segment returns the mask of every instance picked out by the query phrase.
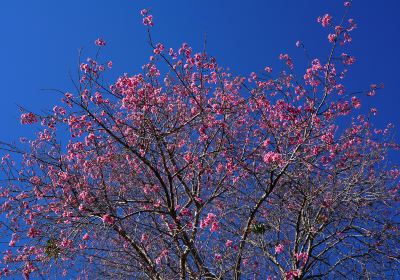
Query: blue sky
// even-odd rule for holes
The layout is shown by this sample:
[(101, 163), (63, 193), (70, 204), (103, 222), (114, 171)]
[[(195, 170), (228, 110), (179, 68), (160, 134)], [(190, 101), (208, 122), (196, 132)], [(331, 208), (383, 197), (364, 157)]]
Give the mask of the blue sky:
[[(280, 63), (277, 58), (281, 52), (291, 54), (295, 60), (304, 61), (303, 53), (295, 47), (295, 41), (302, 40), (308, 48), (311, 56), (326, 58), (330, 46), (326, 39), (327, 31), (316, 23), (316, 17), (329, 11), (337, 20), (343, 11), (343, 1), (299, 0), (254, 0), (242, 1), (230, 0), (218, 1), (204, 0), (200, 1), (82, 0), (11, 0), (0, 1), (0, 79), (1, 85), (0, 140), (12, 141), (28, 133), (28, 128), (20, 125), (17, 104), (38, 112), (43, 109), (51, 109), (59, 98), (56, 94), (42, 91), (41, 88), (55, 88), (66, 91), (74, 89), (68, 74), (77, 70), (77, 49), (84, 47), (84, 57), (93, 55), (95, 50), (93, 43), (98, 36), (103, 37), (108, 43), (102, 57), (109, 57), (114, 63), (113, 75), (138, 72), (151, 53), (139, 12), (140, 8), (150, 8), (155, 18), (154, 39), (174, 48), (187, 41), (194, 49), (201, 50), (205, 34), (207, 34), (207, 48), (209, 53), (216, 57), (222, 65), (230, 67), (235, 74), (247, 74), (253, 71), (260, 71), (268, 65), (277, 67)], [(347, 52), (357, 57), (357, 63), (351, 70), (348, 81), (349, 88), (356, 90), (367, 88), (371, 83), (385, 82), (385, 90), (372, 100), (379, 111), (378, 124), (391, 122), (400, 127), (398, 80), (400, 60), (399, 43), (400, 17), (396, 16), (400, 6), (400, 2), (395, 0), (376, 1), (368, 0), (354, 0), (350, 15), (355, 18), (359, 27), (353, 34), (353, 43)]]

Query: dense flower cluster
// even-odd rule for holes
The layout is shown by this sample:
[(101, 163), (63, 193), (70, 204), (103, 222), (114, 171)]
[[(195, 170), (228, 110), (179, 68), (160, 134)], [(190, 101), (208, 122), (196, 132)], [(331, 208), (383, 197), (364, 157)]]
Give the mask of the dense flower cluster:
[[(112, 61), (101, 62), (91, 58), (80, 65), (79, 85), (74, 93), (67, 92), (49, 114), (41, 116), (26, 112), (21, 115), (21, 123), (41, 126), (35, 139), (22, 143), (28, 147), (25, 151), (13, 145), (3, 146), (7, 152), (1, 164), (5, 180), (0, 189), (0, 209), (4, 219), (3, 234), (9, 244), (3, 253), (1, 276), (26, 278), (40, 276), (123, 279), (266, 279), (341, 278), (343, 273), (370, 278), (397, 275), (399, 234), (396, 203), (399, 199), (399, 169), (390, 167), (388, 151), (399, 147), (391, 140), (392, 125), (382, 129), (374, 127), (372, 119), (377, 112), (374, 108), (364, 111), (363, 99), (376, 94), (383, 86), (373, 85), (364, 91), (350, 92), (344, 84), (348, 68), (356, 62), (354, 57), (340, 50), (340, 45), (351, 42), (350, 32), (355, 28), (354, 20), (348, 20), (345, 26), (336, 26), (333, 18), (328, 13), (317, 20), (332, 32), (329, 36), (333, 55), (327, 59), (312, 58), (304, 71), (297, 69), (290, 54), (280, 54), (284, 69), (280, 71), (267, 66), (264, 71), (253, 72), (248, 76), (237, 76), (220, 66), (217, 60), (204, 52), (195, 52), (186, 42), (176, 49), (151, 41), (152, 55), (139, 74), (123, 75), (107, 86), (104, 75), (112, 68)], [(145, 27), (153, 27), (153, 19), (148, 10), (141, 10)], [(105, 47), (105, 40), (97, 39), (95, 45)], [(9, 154), (23, 156), (15, 162)]]
[(34, 114), (30, 112), (31, 113), (25, 113), (21, 115), (21, 123), (24, 124), (32, 124), (37, 122), (38, 120), (35, 114)]

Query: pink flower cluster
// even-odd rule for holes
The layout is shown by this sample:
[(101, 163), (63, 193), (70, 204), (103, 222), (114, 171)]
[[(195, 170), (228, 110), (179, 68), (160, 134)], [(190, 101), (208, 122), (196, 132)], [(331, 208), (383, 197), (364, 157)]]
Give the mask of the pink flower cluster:
[(328, 14), (323, 15), (325, 16), (319, 17), (318, 17), (317, 21), (324, 27), (326, 27), (330, 25), (332, 20), (332, 16)]
[(141, 241), (142, 243), (147, 241), (149, 237), (148, 236), (147, 234), (143, 233), (141, 236)]
[(152, 15), (148, 15), (148, 10), (146, 9), (142, 9), (140, 13), (142, 15), (143, 19), (143, 24), (146, 26), (152, 27), (154, 25), (153, 22), (153, 17)]
[(289, 271), (284, 274), (286, 274), (285, 277), (286, 275), (285, 279), (287, 280), (291, 280), (294, 279), (300, 275), (299, 271), (297, 270), (292, 270), (290, 271)]
[(160, 264), (162, 261), (162, 259), (167, 259), (169, 252), (168, 250), (163, 250), (160, 254), (155, 260), (156, 264)]
[(274, 152), (272, 151), (268, 151), (263, 157), (263, 161), (268, 164), (278, 164), (282, 163), (282, 155), (279, 153)]
[(105, 46), (106, 44), (106, 42), (101, 38), (99, 38), (95, 40), (95, 44), (98, 46)]
[(308, 254), (304, 252), (300, 253), (295, 253), (294, 256), (295, 257), (297, 261), (301, 262), (303, 265), (307, 262), (308, 258)]
[(41, 231), (37, 229), (33, 226), (31, 227), (30, 227), (28, 231), (27, 236), (31, 238), (34, 238), (41, 234)]
[(29, 179), (30, 183), (34, 184), (33, 185), (37, 186), (41, 184), (41, 181), (40, 177), (36, 176), (34, 176)]
[(201, 221), (200, 224), (200, 228), (204, 229), (205, 228), (209, 226), (211, 226), (210, 229), (211, 232), (218, 231), (219, 229), (219, 225), (217, 220), (217, 216), (216, 215), (212, 213), (208, 213), (206, 218)]
[(102, 221), (107, 224), (109, 225), (113, 225), (114, 223), (114, 218), (109, 214), (104, 214), (102, 217)]
[(86, 241), (90, 239), (90, 237), (88, 233), (85, 233), (82, 238), (82, 239)]
[(32, 124), (37, 122), (38, 120), (35, 114), (34, 114), (30, 112), (31, 113), (26, 113), (21, 115), (21, 124)]
[(162, 43), (158, 43), (156, 46), (156, 48), (152, 51), (156, 54), (160, 54), (164, 49), (164, 45)]
[(335, 34), (329, 34), (328, 36), (328, 40), (330, 43), (334, 43), (336, 41), (337, 35)]
[(279, 254), (283, 252), (284, 250), (284, 245), (282, 244), (277, 244), (279, 245), (275, 246), (275, 254)]
[(347, 55), (346, 53), (342, 53), (341, 55), (343, 64), (346, 65), (350, 65), (354, 64), (356, 60), (354, 56)]
[(215, 260), (218, 262), (222, 260), (222, 255), (220, 254), (215, 254)]
[(290, 68), (288, 69), (293, 69), (294, 67), (293, 61), (289, 55), (287, 54), (280, 54), (279, 58), (280, 60), (284, 60), (286, 61), (286, 65)]
[(361, 103), (359, 99), (354, 96), (351, 98), (351, 99), (353, 107), (357, 109), (359, 109), (361, 107)]

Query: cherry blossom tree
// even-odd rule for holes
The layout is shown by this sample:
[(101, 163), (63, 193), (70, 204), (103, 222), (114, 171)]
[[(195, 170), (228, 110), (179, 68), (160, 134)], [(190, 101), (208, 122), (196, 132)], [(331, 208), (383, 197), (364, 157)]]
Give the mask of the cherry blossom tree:
[[(22, 144), (2, 144), (1, 216), (3, 248), (1, 277), (21, 275), (26, 279), (59, 277), (88, 279), (394, 279), (399, 276), (399, 170), (390, 161), (390, 151), (399, 147), (393, 139), (393, 124), (379, 130), (372, 123), (378, 110), (361, 108), (361, 100), (377, 93), (384, 85), (372, 85), (365, 90), (350, 92), (345, 85), (347, 70), (355, 61), (354, 57), (341, 51), (341, 47), (351, 42), (351, 33), (356, 27), (355, 21), (347, 16), (351, 2), (345, 2), (343, 18), (335, 19), (327, 13), (316, 20), (328, 31), (330, 46), (328, 59), (310, 58), (305, 71), (299, 70), (288, 53), (279, 55), (284, 65), (280, 71), (273, 71), (271, 67), (247, 77), (230, 73), (205, 51), (195, 52), (185, 43), (178, 49), (166, 48), (152, 39), (153, 18), (146, 9), (141, 11), (153, 53), (142, 72), (134, 75), (124, 74), (111, 84), (106, 82), (106, 72), (111, 70), (113, 64), (96, 57), (80, 64), (80, 76), (73, 92), (62, 93), (62, 102), (45, 115), (24, 110), (20, 123), (33, 125), (39, 130), (35, 139), (21, 139)], [(95, 41), (99, 49), (107, 46), (102, 38)], [(303, 43), (297, 41), (296, 46), (305, 50)]]

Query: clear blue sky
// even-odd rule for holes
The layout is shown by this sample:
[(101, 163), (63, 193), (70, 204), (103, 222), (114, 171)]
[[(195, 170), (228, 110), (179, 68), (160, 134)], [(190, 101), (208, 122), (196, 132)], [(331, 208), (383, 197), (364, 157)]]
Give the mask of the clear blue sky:
[[(343, 13), (343, 1), (299, 0), (250, 0), (246, 1), (232, 0), (173, 1), (105, 0), (1, 0), (0, 5), (0, 80), (1, 84), (0, 131), (0, 140), (10, 141), (26, 134), (27, 128), (20, 125), (17, 104), (35, 111), (52, 108), (59, 98), (54, 94), (39, 90), (43, 88), (55, 88), (68, 91), (73, 89), (67, 72), (76, 72), (77, 49), (83, 47), (87, 56), (93, 55), (94, 49), (93, 41), (101, 35), (108, 43), (103, 54), (114, 61), (114, 75), (139, 72), (151, 52), (146, 42), (145, 28), (141, 25), (140, 8), (150, 8), (155, 18), (154, 41), (163, 41), (167, 47), (176, 47), (185, 41), (198, 50), (202, 49), (204, 34), (207, 34), (208, 52), (217, 57), (221, 64), (230, 67), (236, 74), (247, 74), (251, 71), (261, 71), (266, 65), (279, 66), (278, 54), (286, 51), (296, 59), (303, 57), (302, 52), (294, 46), (297, 40), (303, 41), (308, 47), (311, 55), (326, 57), (329, 45), (326, 39), (326, 31), (316, 24), (316, 17), (330, 11), (336, 19)], [(398, 91), (400, 56), (400, 18), (398, 14), (400, 2), (396, 0), (375, 1), (369, 0), (354, 0), (351, 14), (360, 26), (353, 34), (354, 42), (348, 52), (356, 56), (358, 62), (351, 70), (350, 89), (364, 89), (372, 83), (384, 82), (386, 87), (374, 100), (379, 111), (379, 123), (390, 121), (400, 127), (400, 96)]]

